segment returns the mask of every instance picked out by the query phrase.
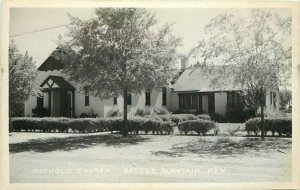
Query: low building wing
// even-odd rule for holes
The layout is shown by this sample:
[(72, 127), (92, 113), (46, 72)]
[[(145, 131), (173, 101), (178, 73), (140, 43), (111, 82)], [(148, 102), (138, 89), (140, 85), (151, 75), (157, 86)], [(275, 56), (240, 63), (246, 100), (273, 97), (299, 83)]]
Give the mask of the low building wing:
[(241, 87), (234, 85), (234, 83), (233, 78), (228, 77), (226, 80), (222, 79), (222, 81), (219, 81), (219, 85), (214, 86), (213, 84), (216, 77), (213, 73), (209, 74), (201, 68), (188, 68), (183, 71), (183, 72), (173, 85), (174, 91), (177, 92), (206, 92), (227, 91), (234, 91), (241, 90)]

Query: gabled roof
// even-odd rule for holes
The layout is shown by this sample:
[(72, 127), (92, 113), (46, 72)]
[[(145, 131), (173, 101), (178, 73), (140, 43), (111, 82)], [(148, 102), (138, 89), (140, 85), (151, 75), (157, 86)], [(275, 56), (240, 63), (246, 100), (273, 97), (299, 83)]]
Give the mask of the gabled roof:
[(75, 88), (62, 77), (58, 76), (54, 76), (50, 75), (46, 79), (40, 86), (41, 87), (44, 89), (57, 88), (61, 88), (65, 89), (74, 90)]
[(61, 53), (61, 50), (58, 46), (50, 55), (41, 65), (38, 69), (40, 71), (57, 70), (59, 70), (63, 68), (63, 64), (59, 58), (57, 57), (57, 53)]
[(233, 79), (229, 77), (229, 78), (224, 81), (224, 79), (222, 79), (222, 85), (215, 87), (211, 85), (215, 76), (215, 75), (211, 73), (212, 74), (205, 73), (205, 71), (201, 68), (189, 68), (184, 70), (177, 80), (173, 85), (175, 93), (176, 92), (206, 92), (227, 91), (234, 91), (241, 90), (243, 89), (235, 85)]

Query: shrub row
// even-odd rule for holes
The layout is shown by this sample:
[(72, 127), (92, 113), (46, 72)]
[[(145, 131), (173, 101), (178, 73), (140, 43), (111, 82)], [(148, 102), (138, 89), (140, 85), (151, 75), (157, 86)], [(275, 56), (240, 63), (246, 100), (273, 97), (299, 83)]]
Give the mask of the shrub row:
[(217, 135), (219, 130), (218, 131), (218, 126), (212, 121), (200, 119), (198, 120), (193, 120), (180, 122), (178, 125), (179, 132), (182, 134), (184, 133), (186, 135), (193, 133), (191, 132), (196, 132), (199, 136), (200, 134), (204, 135), (211, 130), (214, 130), (215, 135)]
[[(269, 131), (272, 132), (272, 136), (276, 135), (275, 134), (276, 132), (280, 136), (284, 135), (283, 134), (287, 136), (291, 136), (292, 134), (292, 119), (290, 118), (265, 118), (264, 126), (265, 132), (266, 135)], [(245, 124), (245, 128), (249, 136), (252, 132), (253, 133), (257, 136), (260, 131), (261, 133), (261, 119), (259, 118), (252, 118), (254, 119), (249, 119)]]
[(23, 130), (27, 132), (28, 131), (38, 131), (36, 130), (43, 132), (57, 132), (55, 131), (62, 132), (68, 132), (68, 125), (69, 119), (67, 118), (44, 118), (26, 117), (21, 117), (17, 118), (13, 118), (11, 119), (12, 131), (18, 132)]
[[(128, 118), (128, 123), (127, 128), (128, 126), (128, 132), (131, 133), (139, 134), (139, 132), (144, 132), (142, 133), (147, 134), (151, 132), (153, 134), (173, 134), (175, 123), (168, 121), (156, 120), (148, 118), (138, 117), (130, 117), (132, 118)], [(111, 126), (110, 131), (114, 131), (123, 132), (123, 119), (118, 117), (118, 121), (116, 125), (109, 125)]]
[(145, 118), (154, 119), (154, 120), (172, 122), (176, 124), (177, 125), (181, 122), (185, 121), (194, 120), (202, 119), (205, 120), (210, 120), (210, 117), (208, 115), (204, 115), (204, 114), (196, 116), (192, 114), (169, 114), (165, 115), (146, 115)]
[[(78, 119), (62, 118), (38, 118), (24, 117), (22, 118), (12, 118), (12, 130), (16, 132), (21, 131), (26, 131), (54, 132), (69, 132), (70, 129), (74, 132), (84, 133), (99, 132), (108, 131), (112, 131), (123, 132), (123, 118), (119, 117), (109, 118), (82, 118)], [(159, 121), (152, 119), (148, 119), (140, 117), (133, 117), (128, 119), (128, 131), (137, 134), (142, 131), (146, 134), (150, 132), (153, 134), (173, 134), (173, 127), (176, 125), (172, 122), (167, 122)]]

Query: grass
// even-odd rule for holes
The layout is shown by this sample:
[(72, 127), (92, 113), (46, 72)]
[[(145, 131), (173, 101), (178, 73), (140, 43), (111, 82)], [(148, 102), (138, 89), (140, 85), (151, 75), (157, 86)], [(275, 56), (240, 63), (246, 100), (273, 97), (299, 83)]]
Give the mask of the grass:
[(42, 153), (46, 152), (59, 151), (70, 151), (78, 149), (89, 148), (102, 144), (106, 146), (124, 146), (133, 145), (143, 141), (147, 140), (148, 138), (135, 135), (129, 135), (125, 138), (120, 135), (104, 134), (106, 135), (91, 135), (69, 136), (64, 138), (60, 138), (56, 137), (46, 139), (42, 138), (28, 140), (27, 142), (22, 142), (18, 143), (10, 144), (9, 149), (10, 153), (14, 153), (27, 152), (29, 151)]
[[(186, 136), (174, 135), (170, 136), (148, 135), (131, 135), (125, 138), (117, 134), (100, 133), (90, 134), (34, 133), (13, 133), (10, 137), (10, 179), (11, 183), (74, 182), (84, 183), (99, 182), (258, 182), (265, 181), (274, 182), (291, 180), (291, 139), (281, 138), (266, 138), (263, 142), (260, 138), (244, 137), (210, 136)], [(216, 169), (226, 173), (210, 173)], [(101, 170), (108, 171), (103, 173), (92, 173)], [(53, 170), (69, 172), (57, 173)], [(144, 172), (147, 170), (156, 171), (151, 173)], [(197, 172), (187, 172), (192, 170)], [(182, 171), (178, 171), (181, 167)]]
[(291, 150), (292, 141), (285, 139), (267, 139), (263, 140), (259, 138), (241, 138), (237, 139), (233, 137), (229, 138), (230, 137), (217, 137), (214, 139), (208, 139), (202, 138), (195, 142), (189, 142), (181, 144), (177, 144), (173, 146), (169, 151), (160, 152), (160, 151), (153, 153), (159, 155), (164, 155), (176, 157), (177, 156), (182, 156), (187, 153), (197, 154), (199, 156), (204, 157), (208, 155), (221, 156), (221, 157), (228, 156), (235, 156), (239, 154), (244, 154), (248, 152), (255, 151), (258, 153), (262, 152), (266, 153), (270, 152), (277, 151), (284, 153), (284, 150)]

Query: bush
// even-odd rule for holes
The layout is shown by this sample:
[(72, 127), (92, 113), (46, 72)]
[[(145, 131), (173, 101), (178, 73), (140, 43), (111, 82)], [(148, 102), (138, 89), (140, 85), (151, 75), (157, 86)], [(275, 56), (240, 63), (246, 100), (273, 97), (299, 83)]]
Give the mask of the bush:
[(112, 109), (111, 110), (107, 112), (106, 117), (118, 117), (122, 116), (122, 112), (121, 112), (117, 109), (114, 108)]
[[(176, 125), (172, 122), (163, 122), (162, 120), (158, 120), (151, 118), (147, 118), (135, 116), (136, 117), (132, 117), (128, 118), (128, 132), (131, 133), (138, 134), (141, 132), (145, 133), (143, 134), (149, 134), (151, 131), (152, 133), (153, 134), (172, 134), (175, 126)], [(111, 131), (123, 132), (123, 121), (120, 117), (120, 122), (121, 123), (112, 125)]]
[(225, 113), (225, 115), (218, 114), (216, 113), (211, 115), (211, 119), (216, 122), (223, 123), (243, 123), (249, 119), (255, 117), (255, 111), (249, 110), (233, 110)]
[(79, 118), (88, 118), (88, 114), (84, 112), (80, 114)]
[[(76, 119), (64, 118), (35, 118), (26, 117), (22, 118), (11, 118), (12, 124), (12, 130), (16, 132), (23, 131), (58, 132), (67, 132), (71, 130), (76, 133), (87, 133), (109, 131), (113, 132), (113, 131), (121, 133), (124, 129), (123, 118), (119, 117), (107, 118), (80, 118)], [(128, 132), (137, 134), (142, 131), (145, 134), (152, 132), (152, 134), (172, 134), (175, 126), (174, 122), (168, 121), (158, 120), (150, 118), (136, 117), (129, 117), (128, 120)]]
[(33, 110), (32, 108), (32, 116), (35, 117), (45, 117), (49, 116), (49, 110), (45, 108), (38, 109), (36, 106)]
[(82, 118), (78, 119), (73, 119), (68, 122), (68, 126), (73, 132), (86, 133), (99, 132), (108, 131), (109, 130), (105, 122), (104, 123), (105, 118)]
[(170, 115), (170, 117), (171, 121), (177, 124), (177, 125), (181, 122), (191, 120), (197, 120), (198, 118), (198, 117), (192, 114), (174, 114)]
[(153, 115), (145, 115), (144, 118), (151, 119), (159, 121), (161, 121), (162, 123), (163, 119), (164, 118), (165, 119), (168, 117), (162, 117), (161, 115), (155, 115), (151, 114)]
[[(275, 133), (278, 133), (279, 136), (283, 136), (281, 135), (284, 134), (287, 136), (292, 136), (292, 119), (290, 118), (265, 118), (265, 122), (264, 126), (265, 130), (265, 134), (269, 133), (268, 132), (268, 131), (272, 132), (272, 136), (275, 136)], [(252, 118), (254, 119), (249, 119), (245, 124), (245, 128), (249, 136), (252, 132), (253, 133), (257, 136), (259, 134), (257, 133), (261, 131), (261, 122), (260, 118)]]
[(249, 120), (245, 122), (245, 129), (247, 132), (249, 136), (252, 132), (255, 134), (256, 137), (258, 133), (260, 130), (260, 126), (259, 128), (260, 123), (260, 119), (258, 118), (252, 118), (254, 119), (249, 119)]
[(73, 132), (86, 133), (94, 132), (109, 131), (105, 122), (103, 122), (104, 118), (82, 118), (78, 119), (62, 118), (37, 118), (25, 117), (23, 118), (12, 118), (12, 130), (16, 132), (24, 131), (28, 132), (29, 131), (35, 132), (33, 131), (48, 132), (67, 132), (71, 129)]
[(172, 122), (176, 125), (179, 125), (177, 124), (183, 121), (194, 120), (200, 119), (198, 117), (192, 114), (169, 114), (167, 115), (149, 115), (144, 117), (160, 121), (168, 122)]
[(137, 108), (135, 115), (136, 116), (141, 116), (142, 117), (146, 115), (150, 115), (151, 113), (149, 109), (145, 109)]
[(214, 122), (206, 120), (198, 119), (200, 120), (193, 120), (180, 122), (178, 125), (178, 128), (181, 134), (183, 133), (186, 135), (187, 135), (192, 132), (196, 132), (199, 136), (200, 134), (205, 135), (208, 131), (213, 130), (214, 130), (214, 134), (215, 132), (216, 134), (217, 126)]
[(68, 125), (69, 118), (62, 118), (64, 117), (58, 118), (37, 118), (25, 117), (22, 117), (18, 118), (13, 118), (11, 119), (12, 123), (12, 130), (16, 132), (24, 131), (29, 132), (27, 131), (31, 131), (33, 132), (39, 130), (37, 131), (44, 132), (68, 132), (68, 128), (67, 123)]
[(210, 116), (209, 115), (201, 114), (196, 116), (200, 119), (207, 120), (211, 120)]
[(99, 115), (93, 112), (95, 111), (91, 110), (90, 112), (86, 113), (87, 112), (82, 112), (79, 117), (80, 118), (95, 118)]
[(154, 114), (159, 115), (165, 115), (169, 114), (169, 111), (167, 109), (163, 108), (161, 108), (155, 107), (154, 110)]
[(212, 120), (219, 123), (226, 123), (227, 121), (227, 120), (224, 115), (218, 114), (216, 113), (211, 115), (211, 120)]
[(253, 117), (255, 117), (255, 111), (251, 110), (234, 110), (229, 112), (228, 111), (225, 115), (225, 118), (226, 122), (235, 123), (242, 123)]

